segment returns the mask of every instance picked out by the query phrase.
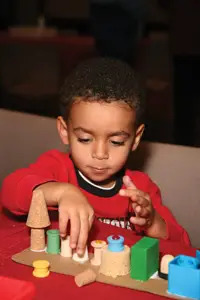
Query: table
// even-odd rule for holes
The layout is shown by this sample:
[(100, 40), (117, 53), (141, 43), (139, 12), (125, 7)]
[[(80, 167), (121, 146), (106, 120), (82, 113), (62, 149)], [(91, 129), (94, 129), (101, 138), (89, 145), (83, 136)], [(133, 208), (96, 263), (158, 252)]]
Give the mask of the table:
[[(39, 279), (32, 276), (32, 269), (24, 265), (17, 264), (11, 260), (11, 256), (16, 253), (21, 251), (29, 246), (29, 234), (28, 229), (25, 224), (25, 218), (17, 218), (2, 212), (0, 214), (0, 275), (28, 281), (32, 282), (35, 286), (36, 290), (36, 295), (34, 300), (42, 300), (46, 299), (50, 300), (59, 299), (77, 299), (81, 297), (81, 299), (93, 299), (98, 300), (102, 299), (109, 300), (113, 299), (117, 300), (126, 299), (126, 300), (141, 299), (149, 300), (154, 299), (167, 299), (166, 297), (162, 297), (148, 293), (133, 290), (104, 284), (97, 282), (79, 289), (75, 283), (73, 277), (54, 273), (50, 273), (49, 277), (43, 279)], [(133, 232), (102, 223), (96, 220), (90, 236), (90, 240), (94, 239), (106, 239), (107, 236), (111, 234), (122, 234), (125, 238), (125, 243), (131, 245), (141, 238), (134, 235)], [(194, 248), (186, 247), (175, 242), (161, 241), (160, 244), (160, 251), (162, 255), (168, 253), (175, 255), (182, 254), (194, 256), (196, 251)], [(52, 223), (52, 228), (57, 228), (57, 217), (55, 211), (51, 217)]]

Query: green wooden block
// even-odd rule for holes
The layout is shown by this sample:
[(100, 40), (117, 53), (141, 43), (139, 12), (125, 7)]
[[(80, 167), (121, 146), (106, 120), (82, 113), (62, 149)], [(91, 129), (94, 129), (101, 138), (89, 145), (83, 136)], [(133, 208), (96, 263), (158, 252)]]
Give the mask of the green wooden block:
[(146, 237), (144, 237), (134, 245), (131, 248), (131, 270), (130, 274), (131, 278), (138, 280), (145, 281), (149, 279), (158, 269), (159, 263), (159, 243), (158, 239)]
[(59, 254), (60, 252), (60, 239), (59, 230), (55, 229), (49, 229), (51, 230), (47, 230), (47, 253), (54, 254)]

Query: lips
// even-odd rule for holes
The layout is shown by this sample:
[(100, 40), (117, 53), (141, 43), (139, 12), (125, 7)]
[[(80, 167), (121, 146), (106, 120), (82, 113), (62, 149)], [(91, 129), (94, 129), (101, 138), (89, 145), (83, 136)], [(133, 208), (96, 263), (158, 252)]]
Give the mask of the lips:
[(93, 167), (91, 168), (98, 171), (102, 171), (108, 169), (106, 168), (99, 167), (101, 168), (97, 167)]
[(102, 168), (98, 167), (91, 167), (92, 171), (97, 174), (102, 174), (106, 172), (108, 168), (104, 168), (100, 167)]

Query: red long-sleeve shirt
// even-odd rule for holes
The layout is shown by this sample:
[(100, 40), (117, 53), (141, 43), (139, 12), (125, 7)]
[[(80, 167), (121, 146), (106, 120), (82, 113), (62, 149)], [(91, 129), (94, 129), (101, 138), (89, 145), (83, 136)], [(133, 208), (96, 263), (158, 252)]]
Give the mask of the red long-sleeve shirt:
[[(18, 215), (27, 214), (30, 204), (32, 196), (32, 192), (35, 187), (46, 182), (53, 181), (70, 183), (78, 187), (78, 183), (74, 165), (68, 154), (60, 152), (56, 150), (52, 150), (41, 155), (35, 163), (26, 168), (20, 169), (6, 177), (2, 185), (1, 196), (2, 204), (10, 211)], [(126, 169), (125, 174), (129, 176), (137, 188), (149, 194), (154, 208), (165, 221), (167, 226), (167, 239), (174, 241), (178, 241), (185, 244), (190, 245), (190, 241), (187, 233), (177, 222), (167, 207), (163, 206), (159, 189), (144, 172), (133, 171)], [(121, 196), (118, 193), (111, 197), (103, 197), (95, 195), (79, 187), (93, 207), (96, 217), (102, 220), (113, 220), (113, 221), (125, 219), (128, 213), (129, 205), (129, 199)]]

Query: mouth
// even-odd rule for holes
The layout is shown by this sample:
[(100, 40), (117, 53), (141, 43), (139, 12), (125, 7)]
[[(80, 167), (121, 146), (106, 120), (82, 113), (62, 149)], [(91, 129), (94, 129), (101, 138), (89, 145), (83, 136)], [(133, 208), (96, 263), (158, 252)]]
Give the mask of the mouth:
[(95, 167), (91, 167), (92, 171), (99, 174), (106, 172), (108, 169), (109, 168)]
[(97, 170), (107, 170), (109, 168), (103, 167), (91, 167), (92, 169)]

